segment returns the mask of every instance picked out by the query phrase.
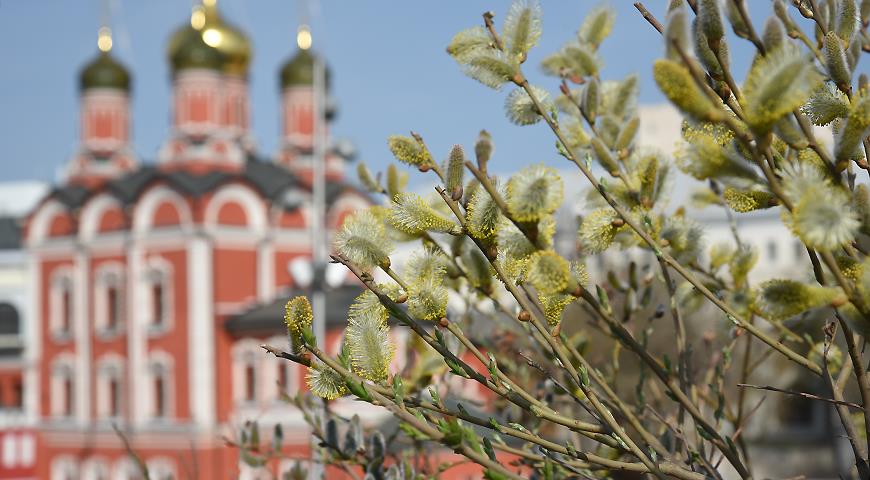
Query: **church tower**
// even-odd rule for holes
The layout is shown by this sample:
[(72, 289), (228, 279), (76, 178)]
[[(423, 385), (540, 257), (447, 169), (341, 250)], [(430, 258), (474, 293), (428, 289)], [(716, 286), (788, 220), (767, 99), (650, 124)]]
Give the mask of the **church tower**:
[(130, 145), (130, 102), (131, 76), (124, 66), (115, 59), (111, 52), (113, 44), (110, 28), (104, 26), (100, 29), (98, 37), (98, 55), (82, 69), (79, 78), (81, 111), (80, 118), (80, 146), (68, 167), (67, 176), (69, 182), (90, 185), (94, 185), (119, 176), (134, 169), (137, 164)]
[[(281, 100), (281, 131), (279, 143), (279, 150), (276, 155), (276, 162), (289, 169), (303, 179), (310, 179), (312, 175), (314, 151), (315, 123), (317, 115), (316, 95), (314, 83), (315, 62), (322, 61), (311, 49), (311, 38), (304, 25), (297, 36), (298, 51), (284, 63), (279, 72), (279, 81)], [(327, 140), (325, 173), (328, 179), (339, 180), (343, 177), (344, 163), (348, 154), (335, 147), (331, 140)], [(328, 126), (335, 114), (335, 109), (329, 93), (330, 87), (330, 69), (325, 65), (324, 100), (324, 126), (326, 139), (330, 139)]]
[(250, 42), (243, 32), (225, 21), (221, 16), (215, 0), (203, 0), (193, 8), (189, 24), (178, 29), (170, 39), (168, 53), (172, 74), (173, 98), (171, 136), (160, 152), (160, 161), (168, 168), (237, 168), (242, 167), (253, 147), (250, 137), (249, 120), (248, 69), (252, 55)]

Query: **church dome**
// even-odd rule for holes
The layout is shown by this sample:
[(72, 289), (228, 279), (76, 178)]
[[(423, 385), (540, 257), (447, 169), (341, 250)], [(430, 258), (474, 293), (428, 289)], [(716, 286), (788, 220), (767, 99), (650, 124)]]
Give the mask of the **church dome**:
[(107, 27), (102, 27), (99, 32), (97, 44), (100, 52), (96, 58), (82, 68), (79, 79), (81, 91), (93, 88), (111, 88), (129, 91), (131, 80), (130, 74), (122, 64), (113, 58), (110, 53), (112, 46), (111, 30)]
[[(280, 80), (282, 89), (292, 86), (303, 85), (312, 85), (314, 74), (314, 56), (308, 49), (299, 49), (296, 54), (285, 63), (280, 70)], [(325, 76), (327, 89), (330, 83), (330, 69), (326, 67)]]
[(188, 26), (180, 29), (174, 34), (170, 44), (169, 53), (169, 58), (173, 71), (198, 68), (222, 71), (224, 63), (224, 56), (217, 50), (205, 43), (200, 31)]
[[(168, 53), (174, 71), (189, 68), (209, 68), (218, 69), (226, 73), (243, 76), (247, 74), (252, 54), (250, 41), (242, 31), (224, 21), (220, 15), (215, 0), (203, 0), (201, 5), (194, 7), (189, 25), (179, 28), (170, 39)], [(206, 52), (207, 48), (213, 52)]]
[(80, 86), (81, 90), (85, 90), (95, 88), (111, 88), (129, 91), (131, 82), (131, 78), (129, 73), (124, 66), (114, 59), (107, 50), (106, 52), (102, 52), (93, 60), (83, 68), (80, 74)]

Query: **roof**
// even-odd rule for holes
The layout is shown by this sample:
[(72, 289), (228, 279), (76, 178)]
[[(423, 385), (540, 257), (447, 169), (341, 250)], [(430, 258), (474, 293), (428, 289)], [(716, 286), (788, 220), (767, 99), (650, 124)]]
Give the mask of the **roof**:
[[(255, 304), (246, 311), (231, 317), (225, 322), (224, 326), (227, 331), (234, 334), (248, 334), (254, 332), (282, 332), (286, 330), (284, 319), (284, 308), (287, 300), (296, 296), (308, 294), (305, 290), (294, 289), (268, 303)], [(345, 325), (347, 320), (347, 312), (354, 300), (364, 290), (361, 286), (348, 284), (327, 292), (327, 307), (326, 318), (327, 328)]]
[[(236, 181), (247, 183), (272, 202), (282, 204), (288, 209), (293, 209), (299, 206), (298, 200), (285, 195), (288, 190), (294, 187), (309, 189), (299, 178), (286, 168), (271, 162), (263, 161), (250, 157), (241, 171), (230, 171), (214, 170), (202, 173), (183, 170), (166, 170), (150, 165), (145, 165), (121, 177), (110, 180), (99, 188), (92, 189), (76, 184), (66, 184), (55, 187), (49, 195), (72, 209), (81, 207), (89, 198), (98, 193), (106, 191), (118, 198), (123, 204), (132, 204), (149, 186), (162, 181), (182, 193), (198, 197), (215, 190), (224, 184)], [(328, 203), (332, 203), (343, 192), (349, 189), (366, 196), (368, 195), (354, 185), (343, 181), (329, 181), (326, 191)]]

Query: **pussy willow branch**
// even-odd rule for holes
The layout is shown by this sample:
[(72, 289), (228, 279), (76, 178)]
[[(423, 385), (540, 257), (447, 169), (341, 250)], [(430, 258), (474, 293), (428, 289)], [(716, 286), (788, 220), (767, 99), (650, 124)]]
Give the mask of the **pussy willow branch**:
[[(438, 431), (420, 422), (418, 418), (404, 410), (393, 398), (393, 392), (386, 388), (368, 382), (346, 369), (315, 346), (308, 345), (304, 347), (326, 365), (343, 377), (364, 385), (366, 389), (377, 403), (389, 409), (400, 418), (437, 441), (444, 436)], [(564, 446), (544, 439), (534, 434), (507, 426), (500, 425), (496, 431), (523, 440), (537, 444), (546, 449), (594, 463), (611, 470), (650, 472), (643, 464), (617, 461), (580, 451), (571, 452)], [(458, 418), (494, 431), (492, 423), (488, 419), (484, 419), (459, 411), (455, 411), (411, 397), (403, 399), (403, 403), (451, 417)], [(664, 463), (660, 466), (667, 475), (686, 480), (700, 480), (705, 478), (673, 464)], [(480, 463), (478, 459), (485, 458), (489, 461), (488, 457), (467, 455), (468, 446), (463, 446), (461, 454), (474, 461), (490, 468), (489, 463)], [(271, 353), (286, 353), (272, 347), (263, 347)], [(283, 358), (289, 358), (293, 354), (279, 355)], [(521, 478), (512, 475), (511, 478)]]
[[(845, 278), (833, 256), (828, 252), (821, 252), (822, 258), (831, 271), (838, 283), (847, 294), (849, 298), (862, 314), (866, 315), (867, 309), (860, 295), (849, 280)], [(844, 334), (847, 340), (847, 347), (856, 366), (855, 373), (862, 396), (862, 401), (866, 406), (870, 397), (870, 382), (865, 372), (850, 329), (840, 317), (841, 324), (846, 327)], [(818, 154), (833, 173), (837, 173), (836, 166), (825, 150), (817, 142), (808, 121), (802, 112), (796, 109), (793, 113), (811, 148)], [(776, 178), (764, 162), (758, 162), (764, 173), (773, 192), (780, 200), (784, 208), (791, 211), (793, 207), (783, 193)], [(761, 55), (765, 54), (764, 47), (757, 40), (751, 21), (743, 11), (741, 14), (750, 31), (752, 41)], [(817, 265), (814, 253), (810, 249), (810, 255), (820, 283), (824, 285), (824, 279)], [(824, 33), (825, 28), (818, 19), (816, 3), (811, 1), (812, 16)], [(866, 458), (867, 448), (855, 449), (856, 460), (860, 463)], [(868, 440), (868, 448), (870, 448), (870, 412), (864, 411)], [(841, 414), (841, 418), (847, 431), (851, 430), (851, 419)], [(731, 76), (726, 66), (721, 61), (721, 57), (717, 56), (720, 61), (720, 66), (726, 73), (726, 78)], [(765, 151), (768, 160), (772, 160), (770, 153)], [(754, 151), (755, 147), (747, 143), (747, 147)], [(850, 438), (854, 448), (855, 440)], [(831, 385), (835, 393), (837, 389)], [(740, 6), (742, 2), (735, 2)], [(857, 356), (858, 362), (854, 361)], [(838, 173), (835, 178), (839, 177)]]
[(322, 351), (318, 347), (306, 344), (305, 348), (327, 366), (345, 378), (363, 385), (375, 402), (371, 402), (387, 408), (394, 415), (425, 434), (431, 439), (452, 448), (462, 455), (487, 468), (501, 473), (511, 479), (522, 480), (521, 477), (506, 469), (499, 463), (475, 451), (463, 443), (458, 446), (448, 444), (444, 441), (445, 435), (438, 430), (418, 418), (396, 403), (392, 396), (393, 394), (386, 389), (367, 382), (360, 377), (345, 369)]
[[(656, 374), (671, 391), (678, 400), (680, 404), (687, 408), (695, 420), (714, 438), (718, 448), (723, 449), (730, 462), (735, 462), (742, 465), (736, 453), (732, 451), (713, 425), (709, 424), (698, 409), (665, 372), (659, 363), (633, 337), (619, 322), (604, 313), (597, 305), (597, 302), (587, 291), (583, 298), (591, 303), (619, 336), (625, 340), (626, 344), (646, 362), (651, 366)], [(518, 292), (514, 295), (524, 309), (532, 313), (532, 319), (537, 320), (538, 316), (526, 301), (527, 297)], [(482, 185), (491, 184), (490, 180), (475, 169), (470, 169), (475, 176)], [(493, 188), (487, 188), (497, 205), (505, 203), (498, 192)], [(514, 288), (511, 281), (499, 272), (501, 279), (509, 289)], [(459, 220), (463, 223), (462, 215), (456, 210), (454, 212)], [(503, 214), (510, 219), (511, 215), (509, 211), (504, 210)], [(527, 90), (533, 101), (538, 102), (531, 92)], [(500, 272), (499, 266), (492, 261), (493, 266)], [(554, 343), (550, 338), (546, 338), (547, 342)], [(570, 363), (562, 360), (563, 364), (567, 363), (570, 367)], [(447, 201), (446, 195), (441, 196)]]
[(395, 302), (382, 292), (353, 264), (341, 256), (334, 256), (335, 260), (343, 264), (362, 281), (367, 288), (377, 295), (380, 301), (390, 310), (392, 314), (409, 327), (441, 355), (461, 366), (471, 379), (484, 386), (500, 396), (522, 408), (528, 410), (531, 404), (536, 404), (539, 410), (539, 417), (564, 426), (579, 432), (592, 439), (612, 447), (618, 447), (612, 439), (602, 434), (603, 430), (599, 426), (574, 420), (560, 415), (547, 405), (535, 399), (516, 384), (511, 381), (511, 385), (517, 390), (509, 390), (488, 379), (454, 354), (428, 334), (419, 322), (399, 308)]
[[(607, 408), (601, 403), (593, 389), (585, 385), (581, 377), (570, 361), (561, 345), (555, 341), (539, 316), (534, 310), (527, 296), (519, 292), (515, 285), (504, 273), (500, 266), (488, 254), (484, 246), (472, 236), (475, 243), (496, 271), (499, 278), (522, 308), (530, 313), (530, 320), (533, 325), (543, 337), (554, 354), (559, 360), (570, 375), (571, 380), (579, 387), (596, 411), (610, 428), (649, 469), (659, 478), (663, 476), (661, 472), (645, 453), (635, 443), (613, 417)], [(442, 197), (459, 221), (465, 229), (465, 220), (455, 202), (442, 193)], [(494, 189), (486, 189), (489, 193), (499, 195)], [(491, 17), (484, 15), (485, 21), (492, 23)], [(503, 210), (504, 215), (509, 215), (509, 210)], [(488, 177), (483, 176), (486, 182), (490, 182)], [(473, 173), (477, 170), (473, 169)]]

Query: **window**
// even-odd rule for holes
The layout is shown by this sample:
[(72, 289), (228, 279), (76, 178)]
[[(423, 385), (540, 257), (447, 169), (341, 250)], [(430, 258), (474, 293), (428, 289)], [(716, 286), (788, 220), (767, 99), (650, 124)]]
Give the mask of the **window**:
[(162, 326), (165, 313), (164, 291), (162, 282), (155, 282), (152, 286), (152, 309), (153, 315), (152, 319), (155, 326)]
[(106, 334), (116, 333), (122, 328), (124, 321), (123, 282), (123, 271), (119, 265), (105, 265), (97, 275), (95, 293), (96, 291), (95, 306), (95, 324), (99, 333)]
[(248, 363), (245, 367), (244, 372), (245, 370), (244, 378), (245, 376), (245, 394), (244, 399), (248, 402), (254, 402), (256, 399), (256, 372), (253, 363)]
[(278, 400), (282, 399), (283, 395), (288, 393), (289, 379), (289, 373), (288, 362), (282, 361), (278, 364), (277, 371), (277, 383), (278, 387), (277, 398)]
[(96, 373), (96, 396), (95, 400), (96, 410), (96, 415), (99, 420), (116, 419), (122, 416), (123, 404), (123, 385), (124, 359), (118, 355), (109, 353), (98, 360), (98, 367)]
[(173, 409), (172, 359), (169, 355), (163, 352), (155, 353), (156, 358), (150, 362), (149, 377), (146, 384), (149, 391), (147, 393), (150, 406), (149, 410), (151, 418), (158, 421), (164, 421), (172, 418), (173, 413)]
[(165, 376), (161, 373), (154, 374), (154, 412), (156, 418), (166, 418), (166, 395)]
[(12, 305), (8, 303), (0, 303), (0, 358), (5, 357), (16, 357), (20, 356), (23, 346), (23, 339), (20, 334), (21, 325), (18, 310)]
[(61, 415), (67, 417), (71, 417), (73, 413), (73, 381), (71, 376), (65, 376), (62, 380), (62, 390), (61, 394), (62, 402), (62, 406)]
[(0, 303), (0, 336), (5, 335), (18, 335), (20, 332), (20, 319), (18, 311), (15, 307), (8, 303)]
[(148, 283), (147, 287), (149, 307), (149, 325), (151, 330), (157, 332), (161, 332), (166, 330), (170, 327), (172, 311), (172, 292), (170, 280), (169, 267), (166, 263), (152, 269), (147, 278)]
[(60, 331), (66, 333), (71, 331), (71, 317), (72, 311), (71, 306), (72, 302), (71, 295), (71, 288), (64, 288), (62, 292), (61, 309), (61, 318)]
[(75, 408), (75, 371), (73, 367), (75, 361), (66, 354), (55, 360), (51, 372), (51, 379), (49, 395), (50, 399), (51, 412), (54, 417), (62, 419), (74, 417)]
[(65, 339), (70, 337), (73, 329), (74, 310), (74, 291), (70, 273), (65, 270), (55, 274), (56, 275), (52, 282), (50, 296), (50, 309), (49, 314), (50, 330), (54, 335), (60, 339)]
[(120, 304), (119, 306), (120, 297), (117, 286), (111, 286), (107, 288), (106, 296), (107, 306), (107, 327), (111, 330), (116, 330), (120, 322), (119, 318), (120, 314)]
[(110, 378), (109, 381), (109, 412), (108, 412), (111, 417), (118, 417), (120, 414), (120, 395), (121, 393), (119, 380), (116, 378)]
[(770, 262), (774, 262), (776, 260), (777, 256), (777, 246), (775, 240), (770, 240), (767, 245), (767, 252), (768, 258)]

